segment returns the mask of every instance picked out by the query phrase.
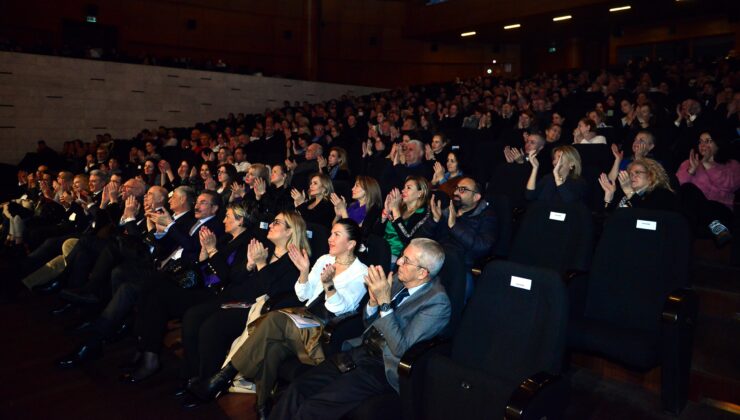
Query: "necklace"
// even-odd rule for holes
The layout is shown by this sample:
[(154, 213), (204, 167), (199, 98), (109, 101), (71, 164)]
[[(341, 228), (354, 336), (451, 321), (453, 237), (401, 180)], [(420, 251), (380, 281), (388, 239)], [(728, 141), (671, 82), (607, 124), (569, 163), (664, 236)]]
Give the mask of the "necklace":
[(356, 258), (357, 257), (353, 256), (349, 259), (344, 261), (341, 261), (338, 259), (335, 260), (335, 264), (344, 265), (344, 266), (348, 266), (352, 264)]

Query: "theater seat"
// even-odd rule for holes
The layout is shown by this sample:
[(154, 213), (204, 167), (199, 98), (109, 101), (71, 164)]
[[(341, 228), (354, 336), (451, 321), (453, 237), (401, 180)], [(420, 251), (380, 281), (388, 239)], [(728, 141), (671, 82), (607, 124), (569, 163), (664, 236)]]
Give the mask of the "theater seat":
[(678, 213), (633, 209), (619, 209), (607, 219), (602, 237), (597, 247), (590, 274), (576, 277), (570, 285), (572, 311), (567, 344), (571, 350), (596, 354), (618, 362), (629, 368), (645, 371), (658, 366), (662, 368), (662, 394), (663, 408), (674, 413), (679, 413), (685, 405), (687, 396), (694, 322), (697, 310), (695, 293), (688, 289), (689, 230), (686, 220)]
[(568, 390), (567, 382), (559, 377), (565, 345), (567, 314), (567, 296), (560, 276), (552, 270), (530, 267), (508, 261), (495, 261), (486, 266), (464, 313), (459, 327), (451, 342), (438, 341), (418, 343), (405, 354), (399, 366), (404, 419), (480, 419), (513, 418), (533, 419), (562, 417), (567, 402)]

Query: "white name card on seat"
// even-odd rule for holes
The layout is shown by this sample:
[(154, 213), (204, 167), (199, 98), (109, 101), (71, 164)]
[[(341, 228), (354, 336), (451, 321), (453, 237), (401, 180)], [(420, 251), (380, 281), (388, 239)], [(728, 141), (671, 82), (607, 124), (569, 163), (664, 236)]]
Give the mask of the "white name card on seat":
[(269, 226), (270, 225), (266, 222), (260, 222), (260, 226), (259, 224), (260, 229), (264, 230), (268, 230)]
[(306, 233), (306, 235), (308, 239), (312, 239), (313, 235), (313, 232), (311, 230), (307, 230)]
[(514, 287), (515, 287), (527, 290), (531, 290), (531, 286), (532, 282), (530, 279), (523, 278), (515, 276), (512, 276), (510, 285)]
[(550, 220), (563, 221), (565, 221), (566, 217), (566, 213), (562, 213), (556, 212), (551, 211), (549, 217)]
[(68, 221), (74, 222), (76, 219), (76, 213), (71, 213), (68, 219), (70, 220)]
[(637, 229), (651, 230), (654, 231), (657, 229), (657, 222), (653, 221), (637, 219), (636, 226)]

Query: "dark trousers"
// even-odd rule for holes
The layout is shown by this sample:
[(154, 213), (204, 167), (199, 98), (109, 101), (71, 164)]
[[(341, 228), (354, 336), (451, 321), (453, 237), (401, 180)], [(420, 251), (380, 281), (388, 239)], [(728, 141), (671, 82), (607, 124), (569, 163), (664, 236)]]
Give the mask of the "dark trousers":
[(270, 416), (271, 420), (282, 420), (315, 419), (320, 420), (339, 419), (370, 397), (395, 391), (386, 380), (383, 360), (369, 355), (365, 351), (363, 346), (350, 351), (357, 367), (353, 370), (342, 374), (330, 360), (325, 361), (302, 376), (290, 385), (273, 410)]
[(105, 247), (107, 240), (100, 239), (93, 235), (83, 235), (79, 240), (72, 255), (68, 257), (69, 283), (69, 287), (78, 288), (84, 285), (88, 282), (91, 271), (103, 248)]
[(183, 375), (186, 380), (195, 377), (208, 378), (220, 369), (233, 341), (244, 331), (250, 309), (221, 309), (219, 305), (233, 299), (219, 296), (204, 303), (196, 305), (188, 309), (183, 316), (182, 329), (182, 340), (185, 353), (185, 360)]
[(191, 307), (205, 301), (214, 296), (214, 292), (210, 289), (183, 289), (164, 277), (159, 277), (152, 289), (142, 294), (136, 320), (136, 332), (140, 339), (140, 347), (142, 351), (158, 353), (162, 345), (162, 339), (166, 330), (167, 323), (170, 319), (181, 316)]
[(695, 234), (700, 237), (707, 237), (709, 230), (709, 225), (713, 220), (718, 220), (730, 230), (732, 226), (733, 215), (731, 210), (721, 203), (707, 199), (701, 190), (693, 184), (686, 183), (680, 186), (679, 195), (681, 202), (681, 206), (684, 211)]

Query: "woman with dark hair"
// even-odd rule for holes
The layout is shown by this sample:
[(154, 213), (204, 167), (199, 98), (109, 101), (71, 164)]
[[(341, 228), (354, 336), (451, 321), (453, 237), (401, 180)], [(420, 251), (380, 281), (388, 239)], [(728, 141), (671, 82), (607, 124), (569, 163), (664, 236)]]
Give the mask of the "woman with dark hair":
[(352, 198), (354, 201), (348, 207), (344, 198), (332, 193), (331, 199), (336, 214), (335, 221), (344, 218), (350, 218), (363, 227), (364, 237), (377, 222), (379, 220), (381, 212), (381, 197), (380, 188), (377, 182), (374, 178), (360, 175), (356, 179), (355, 183), (352, 189)]
[(319, 173), (312, 176), (309, 187), (307, 200), (305, 192), (294, 189), (291, 190), (291, 196), (294, 201), (294, 206), (308, 223), (315, 223), (327, 227), (331, 226), (334, 216), (333, 206), (329, 198), (334, 191), (332, 182), (326, 174)]
[(236, 169), (232, 164), (226, 163), (218, 164), (217, 171), (218, 188), (215, 191), (220, 195), (223, 205), (225, 206), (229, 204), (232, 188), (232, 184), (238, 180), (238, 175)]
[[(231, 344), (243, 331), (248, 319), (249, 309), (247, 305), (255, 303), (261, 297), (268, 298), (291, 292), (299, 272), (288, 255), (288, 247), (294, 246), (302, 253), (311, 251), (306, 236), (306, 225), (300, 214), (294, 211), (286, 211), (278, 214), (270, 224), (267, 234), (267, 247), (254, 238), (248, 243), (246, 255), (246, 265), (239, 265), (240, 270), (228, 287), (218, 296), (205, 303), (190, 307), (183, 317), (182, 339), (185, 352), (185, 375), (188, 384), (193, 384), (196, 378), (208, 378), (220, 369)], [(285, 305), (278, 305), (275, 309), (299, 304), (298, 298), (286, 300)], [(185, 387), (177, 393), (185, 395)], [(194, 401), (184, 403), (194, 405)]]
[(190, 392), (202, 401), (209, 401), (228, 389), (230, 382), (240, 373), (244, 378), (254, 378), (257, 392), (256, 408), (259, 414), (264, 416), (269, 398), (276, 381), (278, 368), (287, 358), (296, 357), (305, 364), (316, 365), (326, 359), (319, 339), (328, 320), (357, 309), (366, 292), (364, 281), (368, 268), (356, 255), (360, 247), (361, 229), (352, 219), (340, 219), (334, 224), (329, 239), (329, 254), (319, 257), (311, 270), (307, 251), (300, 252), (294, 245), (289, 247), (288, 255), (300, 272), (295, 285), (296, 295), (301, 302), (306, 302), (304, 306), (269, 312), (250, 324), (249, 338), (241, 345), (221, 371), (210, 377), (196, 383), (190, 387)]
[(583, 118), (579, 120), (578, 124), (573, 133), (573, 144), (606, 144), (607, 142), (605, 137), (597, 134), (597, 127), (595, 122), (589, 118)]
[(162, 180), (160, 176), (159, 177), (157, 172), (158, 168), (158, 161), (151, 158), (147, 158), (142, 166), (140, 175), (140, 179), (149, 187), (157, 185), (161, 185)]
[(680, 194), (682, 204), (697, 232), (701, 232), (708, 228), (711, 232), (718, 246), (726, 244), (732, 238), (729, 230), (733, 217), (734, 195), (740, 187), (740, 164), (735, 160), (729, 158), (729, 145), (727, 140), (709, 131), (704, 131), (699, 135), (698, 154), (693, 148), (690, 152), (689, 158), (681, 164), (676, 174), (681, 185)]

